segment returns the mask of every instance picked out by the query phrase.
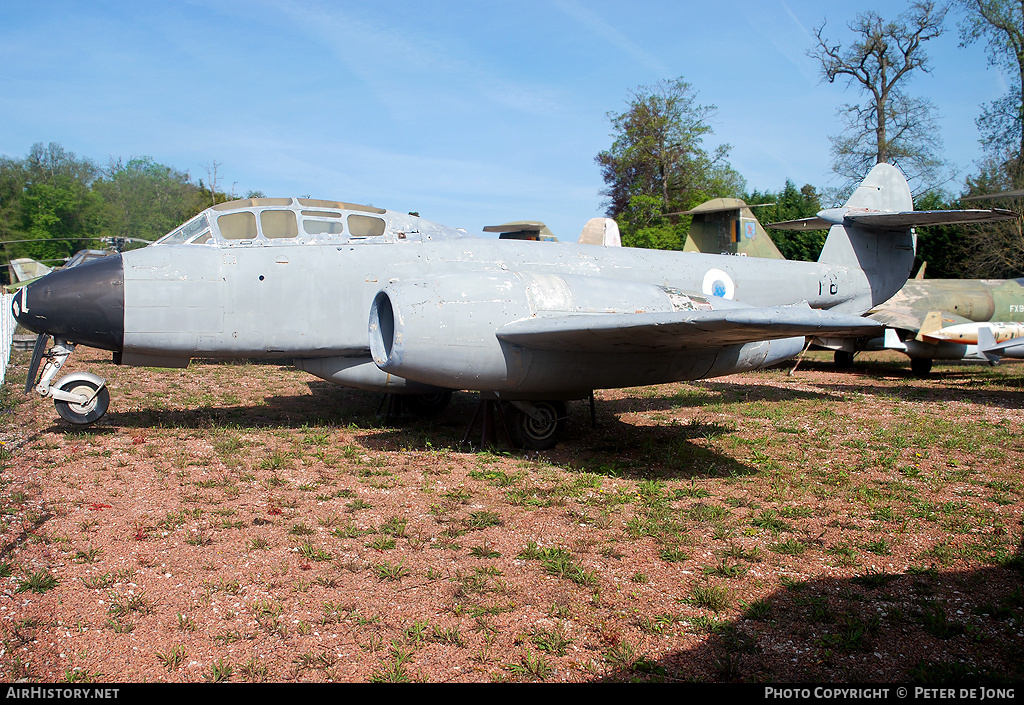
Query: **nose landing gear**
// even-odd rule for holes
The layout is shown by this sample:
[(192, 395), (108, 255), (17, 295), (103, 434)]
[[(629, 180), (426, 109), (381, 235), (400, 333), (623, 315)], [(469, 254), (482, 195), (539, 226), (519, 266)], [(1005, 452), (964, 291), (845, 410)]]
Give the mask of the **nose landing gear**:
[[(26, 393), (34, 387), (39, 396), (53, 398), (57, 413), (65, 420), (76, 425), (89, 425), (101, 418), (108, 411), (110, 399), (105, 380), (90, 372), (77, 372), (66, 375), (54, 384), (50, 384), (75, 348), (75, 343), (54, 338), (54, 345), (46, 352), (49, 335), (40, 334), (37, 339), (27, 376), (25, 389)], [(46, 359), (38, 383), (35, 382), (40, 365)]]

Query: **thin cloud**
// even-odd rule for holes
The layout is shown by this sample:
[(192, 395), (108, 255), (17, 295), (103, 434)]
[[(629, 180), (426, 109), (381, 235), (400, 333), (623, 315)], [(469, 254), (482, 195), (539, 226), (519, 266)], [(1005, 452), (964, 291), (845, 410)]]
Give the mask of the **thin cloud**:
[(770, 45), (795, 68), (809, 84), (816, 85), (820, 78), (816, 67), (805, 51), (815, 43), (813, 34), (794, 12), (785, 0), (779, 0), (778, 4), (784, 12), (780, 14), (767, 5), (757, 4), (754, 9), (743, 3), (736, 7), (755, 31), (767, 40)]
[(264, 0), (264, 5), (277, 12), (329, 53), (349, 74), (359, 80), (381, 105), (393, 110), (392, 118), (401, 119), (411, 101), (416, 102), (418, 111), (445, 112), (444, 106), (456, 107), (460, 110), (480, 110), (482, 102), (535, 115), (549, 115), (561, 111), (564, 101), (562, 94), (542, 85), (515, 82), (484, 68), (485, 62), (468, 62), (452, 51), (453, 38), (427, 33), (418, 28), (402, 27), (383, 20), (379, 22), (364, 14), (359, 16), (322, 3), (298, 3), (291, 0)]
[(631, 56), (659, 76), (663, 77), (671, 74), (670, 69), (658, 58), (624, 35), (608, 23), (583, 6), (576, 0), (553, 0), (554, 5), (585, 28), (599, 37), (608, 41), (623, 52)]

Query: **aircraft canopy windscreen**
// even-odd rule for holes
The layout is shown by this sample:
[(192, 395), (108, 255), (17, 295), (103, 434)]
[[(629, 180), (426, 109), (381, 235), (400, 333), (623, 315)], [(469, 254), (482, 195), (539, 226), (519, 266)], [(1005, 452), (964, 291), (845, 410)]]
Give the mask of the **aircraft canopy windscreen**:
[(445, 227), (420, 218), (417, 214), (394, 213), (380, 208), (336, 201), (302, 198), (260, 198), (229, 201), (212, 206), (157, 241), (155, 245), (206, 245), (218, 247), (256, 247), (274, 245), (338, 243), (416, 241), (433, 238), (470, 237), (464, 230)]
[(205, 212), (194, 218), (162, 238), (155, 243), (157, 245), (167, 245), (182, 244), (190, 241), (201, 240), (205, 231), (208, 240), (210, 228), (209, 221)]

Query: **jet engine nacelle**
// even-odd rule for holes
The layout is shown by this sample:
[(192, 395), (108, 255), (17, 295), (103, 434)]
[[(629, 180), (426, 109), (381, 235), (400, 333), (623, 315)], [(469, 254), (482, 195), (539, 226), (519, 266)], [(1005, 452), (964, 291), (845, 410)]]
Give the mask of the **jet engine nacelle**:
[[(377, 294), (371, 307), (369, 325), (371, 354), (375, 363), (385, 372), (430, 384), (456, 380), (461, 387), (495, 391), (512, 389), (524, 382), (532, 360), (532, 352), (504, 344), (495, 337), (495, 331), (505, 324), (551, 310), (564, 310), (576, 299), (565, 280), (573, 277), (521, 275), (504, 273), (447, 275), (429, 279), (412, 280), (390, 284)], [(590, 302), (582, 300), (581, 305), (587, 307)]]
[(391, 283), (378, 293), (372, 304), (369, 321), (370, 350), (375, 364), (384, 372), (426, 384), (498, 392), (506, 398), (538, 399), (583, 397), (593, 389), (626, 387), (700, 378), (712, 371), (723, 374), (757, 368), (797, 355), (803, 347), (803, 337), (681, 350), (674, 356), (663, 351), (619, 353), (585, 348), (560, 350), (528, 348), (499, 339), (496, 334), (504, 325), (533, 317), (609, 313), (656, 313), (745, 307), (731, 300), (688, 295), (668, 287), (592, 277), (505, 272), (501, 273), (453, 275)]

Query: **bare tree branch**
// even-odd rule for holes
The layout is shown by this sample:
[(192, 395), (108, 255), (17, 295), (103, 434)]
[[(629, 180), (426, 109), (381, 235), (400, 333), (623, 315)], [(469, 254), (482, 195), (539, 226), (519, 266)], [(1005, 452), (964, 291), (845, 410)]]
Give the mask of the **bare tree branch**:
[(860, 14), (846, 26), (856, 39), (846, 47), (825, 38), (825, 21), (815, 31), (817, 46), (807, 54), (821, 63), (821, 75), (831, 83), (842, 78), (868, 96), (862, 104), (843, 106), (839, 113), (845, 124), (844, 133), (833, 138), (833, 170), (851, 183), (858, 181), (876, 163), (898, 163), (919, 188), (934, 188), (953, 177), (948, 164), (940, 157), (942, 145), (935, 127), (934, 106), (926, 100), (910, 98), (901, 89), (914, 72), (930, 72), (929, 61), (922, 44), (943, 34), (948, 7), (929, 0), (915, 0), (907, 11), (894, 21), (885, 21), (878, 13), (871, 11)]

